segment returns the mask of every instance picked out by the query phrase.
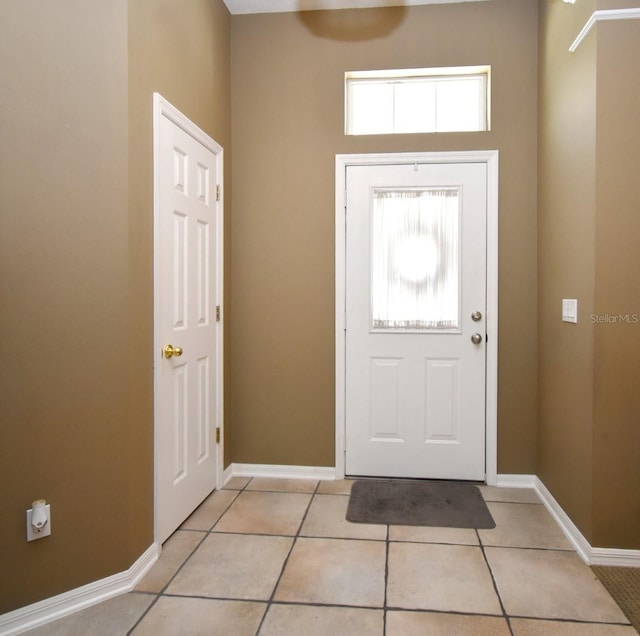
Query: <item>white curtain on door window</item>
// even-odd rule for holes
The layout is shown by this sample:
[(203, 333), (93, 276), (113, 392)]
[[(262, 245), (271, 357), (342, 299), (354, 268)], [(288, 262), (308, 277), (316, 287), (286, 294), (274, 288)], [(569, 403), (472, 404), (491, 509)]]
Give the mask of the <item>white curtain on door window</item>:
[(459, 242), (459, 193), (457, 188), (434, 189), (373, 189), (372, 243), (372, 315), (373, 329), (436, 330), (457, 330), (459, 326), (459, 273), (460, 269)]

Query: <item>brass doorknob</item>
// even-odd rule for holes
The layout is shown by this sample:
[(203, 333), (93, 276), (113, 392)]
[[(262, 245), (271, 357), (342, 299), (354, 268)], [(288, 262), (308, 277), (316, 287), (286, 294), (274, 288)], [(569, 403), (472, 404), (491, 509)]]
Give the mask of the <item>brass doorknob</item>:
[(471, 336), (471, 341), (474, 342), (472, 343), (477, 345), (480, 344), (482, 342), (482, 338), (481, 334), (477, 333), (476, 333)]
[(175, 347), (169, 344), (164, 347), (163, 352), (164, 357), (168, 359), (175, 357), (180, 357), (183, 353), (183, 349), (180, 347)]

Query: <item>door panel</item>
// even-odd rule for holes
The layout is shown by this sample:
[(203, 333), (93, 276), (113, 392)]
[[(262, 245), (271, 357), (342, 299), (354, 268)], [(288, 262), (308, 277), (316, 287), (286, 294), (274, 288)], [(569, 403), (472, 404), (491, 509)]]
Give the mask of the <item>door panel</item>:
[[(346, 261), (346, 474), (359, 475), (461, 479), (484, 479), (485, 472), (485, 333), (484, 320), (486, 301), (486, 167), (484, 163), (347, 166)], [(483, 342), (474, 345), (470, 335), (479, 332)], [(483, 317), (478, 323), (471, 319), (472, 312), (480, 312)]]
[(451, 442), (459, 442), (459, 404), (462, 398), (459, 391), (459, 360), (428, 359), (428, 357), (425, 361), (425, 385), (424, 392), (426, 405), (425, 410), (425, 430), (424, 439), (426, 443)]
[(157, 226), (158, 291), (157, 308), (158, 337), (161, 347), (170, 345), (183, 351), (170, 357), (160, 356), (157, 368), (157, 539), (162, 542), (173, 532), (216, 486), (217, 462), (215, 435), (219, 411), (218, 397), (220, 353), (217, 348), (220, 339), (212, 305), (218, 297), (218, 263), (217, 208), (214, 193), (218, 157), (170, 119), (162, 115), (159, 132)]
[(372, 439), (383, 439), (400, 441), (399, 414), (398, 380), (402, 359), (380, 358), (370, 358), (371, 391), (370, 434)]

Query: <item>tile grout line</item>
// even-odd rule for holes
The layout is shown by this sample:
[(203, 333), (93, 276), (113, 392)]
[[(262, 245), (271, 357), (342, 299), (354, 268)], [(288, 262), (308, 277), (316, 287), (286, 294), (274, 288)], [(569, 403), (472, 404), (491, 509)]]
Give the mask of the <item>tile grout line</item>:
[[(250, 603), (264, 605), (323, 608), (364, 610), (371, 611), (383, 611), (380, 606), (349, 604), (327, 603), (307, 601), (284, 601), (274, 600), (270, 602), (259, 598), (234, 598), (213, 596), (173, 594), (164, 594), (165, 598), (186, 599), (198, 599), (208, 601), (215, 601), (235, 603)], [(458, 610), (449, 610), (427, 609), (398, 607), (390, 606), (388, 611), (395, 611), (420, 614), (436, 614), (475, 617), (500, 618), (499, 615), (480, 612), (466, 612)], [(563, 622), (572, 622), (580, 624), (586, 623), (586, 621), (572, 621), (565, 618)], [(562, 620), (560, 619), (537, 619), (541, 620)], [(517, 616), (514, 618), (531, 618)], [(590, 624), (603, 625), (596, 622)], [(625, 626), (629, 624), (618, 624)]]
[(202, 537), (197, 544), (177, 569), (175, 573), (170, 577), (168, 582), (162, 587), (160, 591), (155, 593), (155, 599), (147, 608), (127, 633), (128, 636), (134, 632), (134, 631), (157, 603), (159, 599), (163, 596), (166, 589), (177, 575), (183, 568), (187, 562), (202, 544), (208, 535), (208, 532), (202, 532)]
[(275, 595), (291, 555), (299, 537), (300, 537), (300, 533), (308, 515), (310, 508), (320, 486), (320, 480), (318, 480), (301, 520), (296, 533), (293, 537), (293, 540), (290, 548), (280, 570), (280, 572), (274, 585), (270, 596), (266, 603), (266, 608), (254, 636), (258, 636), (266, 619), (268, 613), (273, 604)]
[(511, 636), (515, 636), (512, 628), (510, 618), (506, 611), (492, 570), (485, 551), (485, 546), (484, 546), (477, 527), (475, 530), (479, 544), (480, 549), (489, 572), (494, 590), (498, 599), (503, 616), (505, 619)]
[[(210, 534), (219, 521), (237, 499), (244, 488), (237, 491), (236, 495), (223, 510), (216, 521), (208, 531), (192, 531), (195, 532), (202, 532), (203, 536), (194, 548), (187, 556), (167, 582), (159, 592), (155, 593), (155, 598), (152, 602), (141, 615), (127, 633), (127, 636), (131, 635), (149, 613), (151, 609), (155, 606), (160, 598), (165, 595), (165, 591), (175, 578), (181, 571)], [(215, 488), (208, 497), (215, 492)], [(244, 486), (246, 487), (250, 481)], [(180, 529), (179, 527), (176, 531)]]
[(388, 611), (396, 612), (420, 614), (435, 614), (447, 616), (454, 616), (476, 618), (478, 617), (498, 619), (504, 617), (498, 614), (494, 614), (483, 612), (467, 612), (460, 610), (449, 610), (430, 608), (410, 608), (390, 606)]
[[(311, 494), (310, 498), (295, 535), (276, 535), (264, 533), (213, 532), (220, 521), (243, 492), (296, 493), (288, 490), (249, 490), (253, 477), (242, 488), (226, 490), (236, 491), (235, 495), (220, 514), (214, 524), (206, 531), (191, 529), (185, 531), (204, 533), (202, 538), (159, 592), (155, 593), (155, 597), (127, 634), (131, 634), (138, 626), (162, 596), (184, 598), (200, 598), (213, 599), (213, 597), (202, 597), (191, 595), (166, 594), (166, 590), (210, 534), (242, 534), (252, 536), (281, 536), (285, 538), (293, 539), (269, 599), (256, 599), (252, 602), (267, 605), (256, 632), (256, 636), (260, 632), (272, 605), (296, 605), (326, 607), (349, 607), (348, 605), (315, 603), (292, 601), (276, 601), (274, 597), (281, 581), (289, 560), (309, 513), (313, 501), (319, 496), (350, 496), (343, 493), (319, 493), (322, 480), (317, 480), (313, 492), (300, 494)], [(388, 585), (390, 546), (392, 542), (390, 536), (390, 524), (385, 524), (386, 528), (383, 614), (383, 635), (387, 633), (387, 612), (396, 609), (388, 606)], [(513, 632), (510, 621), (503, 604), (479, 534), (476, 529), (478, 543), (488, 567), (503, 615), (507, 622), (512, 636)], [(541, 505), (527, 502), (509, 502), (499, 501), (490, 503)], [(562, 551), (560, 548), (518, 548), (520, 549)], [(344, 537), (330, 537), (322, 536), (321, 538), (329, 538), (358, 541), (363, 539)], [(235, 602), (247, 601), (248, 599), (219, 598), (223, 600)], [(353, 605), (352, 608), (373, 609), (373, 607)], [(404, 543), (421, 544), (425, 542), (404, 541)], [(478, 614), (461, 612), (461, 614), (473, 616)], [(442, 545), (453, 545), (443, 541)], [(566, 622), (582, 623), (582, 621), (570, 621)], [(379, 539), (369, 539), (369, 541), (379, 541)], [(512, 546), (493, 546), (507, 548)], [(459, 612), (441, 612), (447, 614)], [(549, 620), (540, 617), (538, 620)]]
[[(233, 598), (222, 596), (190, 595), (186, 594), (169, 593), (162, 595), (167, 598), (182, 599), (196, 599), (210, 601), (214, 601), (236, 603), (249, 603), (263, 605), (278, 606), (314, 607), (321, 608), (350, 609), (376, 611), (381, 611), (382, 607), (376, 606), (352, 604), (325, 603), (316, 601), (274, 600), (271, 601), (259, 598), (248, 597), (242, 598)], [(434, 612), (443, 613), (456, 613), (464, 615), (485, 615), (483, 614), (472, 614), (460, 612), (449, 612), (434, 610)], [(405, 611), (425, 611), (400, 608), (395, 608)]]
[(389, 562), (390, 540), (390, 524), (386, 524), (385, 557), (384, 587), (383, 612), (383, 636), (386, 636), (387, 632), (387, 625), (388, 609), (387, 602), (388, 584)]
[[(307, 538), (320, 539), (337, 540), (355, 542), (364, 542), (381, 543), (385, 541), (383, 539), (360, 538), (315, 534), (311, 534), (309, 535), (300, 535), (300, 538)], [(275, 537), (290, 538), (296, 538), (299, 534), (291, 534), (269, 533), (265, 532), (257, 533), (234, 531), (220, 531), (211, 533), (219, 536), (230, 535)], [(437, 545), (451, 545), (453, 544), (441, 543), (433, 543)], [(378, 526), (382, 524), (374, 524)], [(420, 542), (412, 542), (415, 543), (422, 543)], [(399, 541), (393, 541), (394, 543)]]
[(554, 552), (571, 553), (576, 554), (575, 550), (571, 548), (554, 548), (531, 546), (505, 545), (501, 545), (483, 544), (485, 547), (502, 550), (521, 550), (526, 551), (549, 552)]
[(536, 506), (545, 506), (540, 502), (533, 502), (515, 501), (493, 500), (484, 500), (486, 504), (498, 504), (513, 505)]
[(147, 616), (152, 607), (154, 607), (158, 601), (161, 595), (159, 594), (155, 594), (155, 598), (153, 600), (145, 610), (135, 622), (131, 628), (127, 632), (127, 636), (130, 636), (139, 625), (143, 619)]
[(632, 627), (631, 623), (605, 622), (593, 620), (585, 620), (557, 617), (548, 617), (519, 615), (511, 615), (510, 618), (515, 619), (531, 621), (562, 623), (581, 625), (607, 626)]

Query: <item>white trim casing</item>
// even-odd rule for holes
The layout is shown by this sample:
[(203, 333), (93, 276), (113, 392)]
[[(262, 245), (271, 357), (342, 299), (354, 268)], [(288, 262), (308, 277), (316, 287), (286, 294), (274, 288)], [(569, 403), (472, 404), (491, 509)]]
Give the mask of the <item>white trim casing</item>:
[(597, 10), (590, 17), (570, 47), (569, 52), (574, 53), (590, 32), (593, 27), (600, 21), (622, 20), (633, 19), (640, 19), (640, 8), (627, 8), (625, 9)]
[[(217, 265), (216, 294), (213, 304), (222, 307), (220, 320), (217, 324), (216, 335), (216, 344), (218, 372), (218, 380), (216, 388), (217, 411), (216, 420), (220, 428), (220, 443), (216, 445), (217, 474), (215, 487), (219, 488), (223, 486), (224, 434), (224, 376), (224, 308), (223, 304), (224, 296), (224, 190), (223, 186), (224, 170), (224, 150), (220, 145), (159, 94), (155, 92), (153, 96), (154, 192), (154, 459), (158, 456), (158, 445), (156, 425), (158, 418), (157, 408), (158, 398), (158, 379), (157, 368), (162, 361), (160, 352), (161, 344), (158, 338), (159, 330), (158, 318), (159, 278), (159, 185), (157, 176), (159, 169), (160, 143), (160, 125), (161, 117), (166, 117), (216, 156), (216, 184), (220, 185), (221, 195), (216, 204), (217, 241), (216, 248)], [(154, 461), (154, 537), (157, 537), (157, 461)]]
[(19, 609), (0, 616), (0, 633), (4, 636), (13, 636), (46, 624), (114, 597), (131, 591), (150, 569), (157, 560), (162, 547), (154, 543), (141, 555), (131, 567), (127, 570)]
[(346, 348), (345, 327), (346, 300), (345, 296), (346, 248), (346, 172), (349, 165), (367, 165), (433, 163), (485, 163), (487, 167), (487, 260), (486, 351), (487, 359), (485, 416), (486, 420), (485, 469), (487, 485), (495, 485), (497, 476), (497, 400), (498, 306), (498, 188), (499, 154), (497, 150), (482, 151), (367, 154), (352, 154), (336, 155), (335, 207), (336, 211), (335, 232), (335, 325), (336, 416), (335, 436), (336, 459), (335, 478), (342, 479), (345, 475), (345, 380), (346, 376), (345, 355)]

